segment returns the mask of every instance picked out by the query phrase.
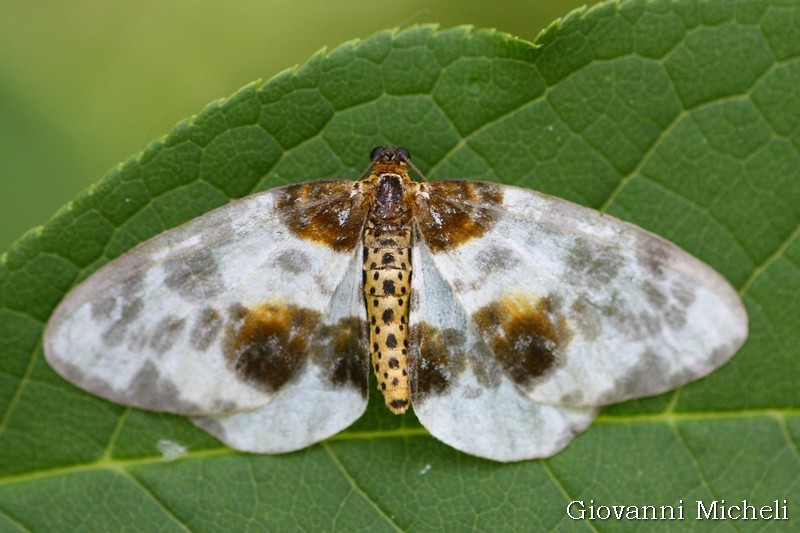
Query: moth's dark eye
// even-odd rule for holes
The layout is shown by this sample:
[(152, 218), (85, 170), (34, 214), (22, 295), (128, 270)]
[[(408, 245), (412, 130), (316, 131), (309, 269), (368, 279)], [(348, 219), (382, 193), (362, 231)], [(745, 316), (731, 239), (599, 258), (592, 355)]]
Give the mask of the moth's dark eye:
[(370, 153), (370, 160), (375, 160), (380, 154), (384, 149), (384, 147), (380, 146), (372, 149)]
[(398, 146), (397, 151), (400, 155), (402, 159), (406, 160), (410, 160), (411, 158), (410, 152), (406, 149)]

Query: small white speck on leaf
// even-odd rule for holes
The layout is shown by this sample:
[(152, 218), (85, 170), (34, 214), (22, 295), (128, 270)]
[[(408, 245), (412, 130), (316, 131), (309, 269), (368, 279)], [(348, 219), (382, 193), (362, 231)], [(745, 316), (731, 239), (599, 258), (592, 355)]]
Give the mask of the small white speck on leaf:
[(186, 454), (188, 448), (174, 441), (167, 439), (162, 439), (157, 442), (156, 447), (166, 461), (172, 461)]

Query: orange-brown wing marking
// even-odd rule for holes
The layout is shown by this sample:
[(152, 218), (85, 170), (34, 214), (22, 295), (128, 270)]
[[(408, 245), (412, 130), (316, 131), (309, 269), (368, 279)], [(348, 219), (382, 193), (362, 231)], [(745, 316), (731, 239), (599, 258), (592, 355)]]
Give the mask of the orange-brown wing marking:
[(297, 185), (284, 187), (277, 208), (283, 222), (293, 234), (303, 239), (314, 241), (326, 245), (339, 252), (351, 250), (357, 245), (361, 237), (369, 206), (363, 194), (359, 193), (357, 182), (346, 180), (327, 180), (302, 183)]
[(419, 184), (419, 190), (414, 207), (414, 219), (429, 249), (434, 253), (453, 249), (473, 239), (483, 236), (494, 227), (497, 217), (496, 211), (492, 208), (502, 205), (503, 197), (502, 190), (496, 185), (491, 183), (462, 180), (445, 180)]
[(230, 310), (231, 322), (227, 329), (226, 335), (225, 354), (229, 364), (244, 380), (269, 392), (275, 392), (298, 371), (307, 359), (311, 336), (319, 326), (320, 317), (318, 312), (293, 305), (276, 302), (270, 302), (252, 310), (238, 305)]
[(482, 307), (472, 314), (472, 318), (480, 333), (499, 362), (515, 383), (527, 388), (563, 363), (561, 354), (573, 335), (567, 324), (566, 318), (557, 312), (549, 298), (537, 299), (523, 294), (513, 294), (498, 302), (494, 302)]

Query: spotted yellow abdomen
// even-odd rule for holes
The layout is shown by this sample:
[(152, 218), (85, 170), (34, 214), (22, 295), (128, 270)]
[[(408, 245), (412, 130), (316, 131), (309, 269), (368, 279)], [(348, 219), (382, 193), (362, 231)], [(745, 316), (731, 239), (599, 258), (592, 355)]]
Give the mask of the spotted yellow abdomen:
[[(410, 259), (410, 229), (402, 229), (389, 232), (368, 228), (365, 232), (364, 245), (364, 289), (370, 332), (369, 339), (372, 365), (376, 375), (379, 389), (383, 393), (387, 407), (396, 414), (405, 413), (410, 403), (408, 372), (408, 300), (410, 293), (411, 264)], [(391, 246), (384, 245), (388, 241), (392, 242)]]

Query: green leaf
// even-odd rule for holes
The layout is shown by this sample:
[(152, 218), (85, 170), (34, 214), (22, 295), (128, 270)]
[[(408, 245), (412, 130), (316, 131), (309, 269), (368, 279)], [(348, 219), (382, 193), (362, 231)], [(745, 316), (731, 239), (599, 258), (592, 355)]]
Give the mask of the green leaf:
[[(13, 245), (0, 264), (0, 530), (240, 529), (564, 529), (571, 526), (641, 528), (636, 521), (574, 523), (565, 513), (569, 501), (658, 506), (685, 504), (686, 525), (727, 529), (731, 522), (694, 521), (696, 500), (747, 501), (761, 507), (786, 498), (792, 514), (800, 493), (800, 418), (798, 412), (800, 373), (800, 201), (800, 5), (793, 1), (676, 2), (631, 0), (574, 12), (542, 33), (534, 45), (494, 31), (423, 26), (347, 44), (211, 105), (117, 168), (38, 228)], [(501, 465), (461, 454), (432, 439), (412, 416), (391, 416), (374, 396), (364, 417), (340, 435), (306, 450), (281, 456), (257, 456), (232, 452), (182, 418), (123, 408), (85, 393), (59, 378), (44, 361), (40, 338), (52, 309), (73, 285), (136, 244), (237, 197), (282, 184), (324, 177), (357, 177), (366, 165), (370, 148), (384, 143), (406, 146), (429, 178), (470, 177), (526, 186), (613, 214), (669, 238), (722, 272), (741, 292), (750, 317), (750, 339), (733, 361), (710, 376), (674, 392), (607, 408), (597, 422), (560, 454), (546, 460)], [(189, 450), (176, 460), (164, 460), (157, 445), (167, 439)], [(759, 521), (761, 529), (780, 529), (784, 522)], [(671, 522), (645, 522), (646, 529), (670, 527)]]

